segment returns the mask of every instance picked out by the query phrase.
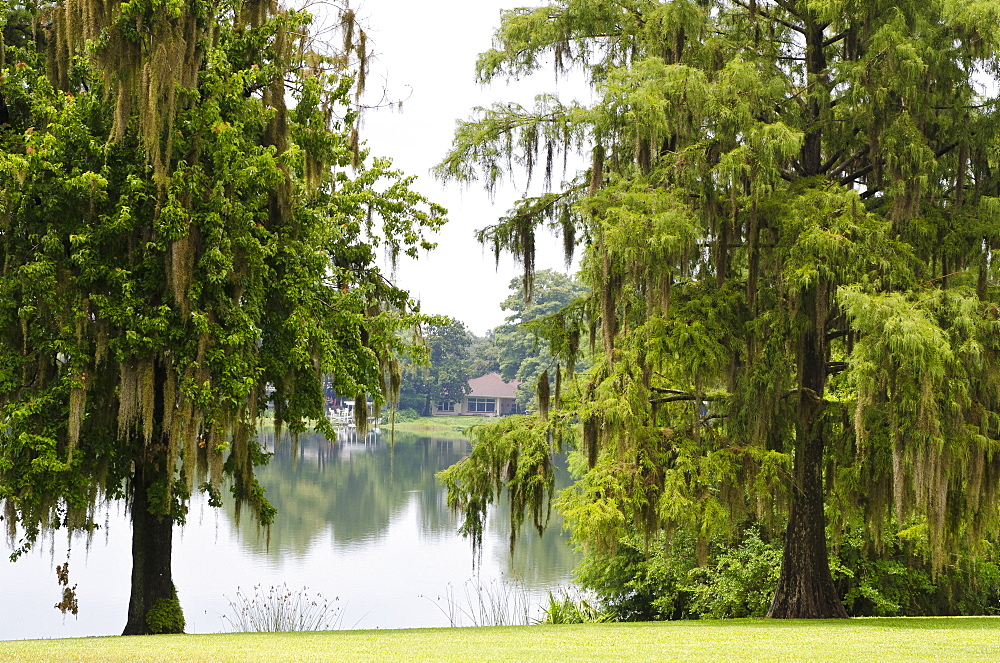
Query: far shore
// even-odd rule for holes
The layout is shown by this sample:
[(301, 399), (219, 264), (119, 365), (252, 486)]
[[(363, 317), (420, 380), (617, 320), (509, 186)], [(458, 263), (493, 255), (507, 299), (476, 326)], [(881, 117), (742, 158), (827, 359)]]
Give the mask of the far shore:
[[(422, 417), (412, 421), (395, 423), (395, 431), (414, 434), (422, 436), (449, 439), (468, 439), (468, 429), (474, 425), (481, 423), (488, 420), (480, 417), (443, 416), (435, 417)], [(382, 431), (389, 431), (390, 423), (386, 423), (382, 425)]]

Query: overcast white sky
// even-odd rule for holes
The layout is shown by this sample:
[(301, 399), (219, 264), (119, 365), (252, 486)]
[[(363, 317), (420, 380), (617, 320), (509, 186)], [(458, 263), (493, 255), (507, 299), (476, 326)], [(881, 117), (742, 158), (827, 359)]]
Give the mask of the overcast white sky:
[[(449, 222), (437, 237), (439, 248), (417, 261), (400, 264), (395, 280), (421, 301), (423, 312), (448, 315), (463, 321), (478, 336), (502, 322), (507, 314), (498, 305), (509, 295), (509, 281), (521, 272), (509, 257), (502, 258), (499, 269), (495, 268), (493, 255), (478, 244), (473, 231), (496, 222), (519, 196), (512, 186), (497, 192), (494, 201), (479, 187), (468, 188), (456, 183), (440, 184), (428, 171), (442, 159), (450, 144), (456, 120), (468, 118), (473, 107), (489, 105), (496, 101), (516, 101), (530, 106), (536, 93), (558, 91), (567, 101), (584, 93), (582, 86), (556, 82), (551, 71), (508, 85), (497, 83), (485, 88), (475, 83), (474, 68), (477, 55), (490, 47), (501, 9), (543, 4), (529, 0), (351, 0), (351, 6), (368, 27), (370, 49), (378, 56), (371, 66), (368, 82), (370, 92), (384, 86), (391, 98), (406, 98), (401, 112), (383, 109), (366, 113), (362, 134), (373, 154), (392, 158), (396, 166), (418, 178), (414, 188), (448, 209)], [(559, 240), (539, 237), (537, 267), (565, 270)]]

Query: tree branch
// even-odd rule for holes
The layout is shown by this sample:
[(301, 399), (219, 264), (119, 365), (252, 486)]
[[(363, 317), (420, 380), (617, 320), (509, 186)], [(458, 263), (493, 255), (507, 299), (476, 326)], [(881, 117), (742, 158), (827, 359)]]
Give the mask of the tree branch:
[[(842, 179), (840, 184), (848, 184), (871, 171), (875, 167), (870, 165), (851, 175)], [(866, 200), (871, 197), (882, 191), (882, 186), (870, 187), (864, 192), (860, 194), (861, 200)], [(935, 158), (940, 158), (957, 147), (959, 142), (955, 141), (938, 150), (935, 154)]]
[(943, 156), (952, 150), (960, 144), (959, 141), (956, 141), (944, 147), (935, 153), (935, 158), (939, 158)]
[(874, 165), (868, 165), (860, 170), (842, 178), (841, 177), (840, 184), (845, 185), (856, 182), (857, 179), (866, 175), (874, 169)]
[[(775, 16), (758, 6), (755, 10), (757, 14), (759, 14), (770, 20), (777, 22), (792, 30), (796, 31), (804, 35), (806, 34), (806, 29), (784, 20)], [(744, 3), (740, 0), (733, 0), (734, 3), (742, 7), (748, 11), (752, 11), (749, 5)], [(792, 11), (788, 13), (795, 15)]]
[(795, 7), (787, 2), (787, 0), (775, 0), (776, 5), (777, 5), (783, 9), (791, 15), (801, 19), (803, 17), (797, 12)]
[(688, 394), (681, 394), (667, 397), (651, 399), (648, 401), (652, 404), (658, 404), (683, 401), (689, 401), (702, 400), (695, 396)]
[(820, 173), (826, 173), (836, 160), (843, 154), (843, 148), (835, 152), (829, 159), (820, 166)]
[(821, 43), (824, 48), (844, 39), (847, 36), (848, 32), (843, 32), (838, 35), (831, 37)]
[(650, 404), (658, 404), (674, 402), (691, 401), (712, 401), (717, 400), (717, 397), (709, 396), (698, 396), (681, 392), (679, 394), (662, 398), (649, 399)]
[(869, 150), (870, 146), (866, 145), (848, 157), (839, 162), (836, 166), (829, 169), (828, 176), (832, 178), (845, 169), (852, 163), (866, 154)]
[(832, 375), (844, 371), (849, 367), (848, 362), (838, 361), (835, 361), (826, 363), (826, 371), (827, 375)]

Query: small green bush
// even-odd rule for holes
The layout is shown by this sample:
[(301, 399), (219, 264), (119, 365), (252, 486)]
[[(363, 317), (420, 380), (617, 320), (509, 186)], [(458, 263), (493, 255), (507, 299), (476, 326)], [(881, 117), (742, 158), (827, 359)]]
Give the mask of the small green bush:
[(865, 544), (859, 533), (850, 533), (841, 540), (837, 549), (831, 557), (831, 568), (838, 591), (849, 614), (853, 616), (914, 616), (993, 615), (1000, 614), (1000, 567), (990, 545), (986, 544), (978, 556), (956, 556), (953, 561), (934, 573), (919, 526), (894, 535), (886, 535), (877, 553)]
[(697, 567), (689, 571), (686, 587), (692, 594), (690, 610), (702, 617), (713, 618), (731, 618), (762, 617), (766, 615), (773, 598), (781, 564), (782, 552), (779, 542), (764, 542), (755, 530), (750, 529), (745, 532), (742, 540), (731, 549), (721, 551), (716, 555), (713, 563), (705, 567)]
[(421, 417), (418, 411), (412, 408), (406, 408), (395, 411), (395, 423), (404, 423), (414, 421)]
[(146, 624), (150, 634), (184, 633), (185, 621), (182, 609), (175, 590), (171, 599), (162, 598), (157, 599), (146, 615)]
[(588, 599), (572, 596), (564, 590), (562, 598), (556, 598), (550, 590), (548, 597), (548, 605), (542, 608), (545, 614), (539, 623), (553, 624), (601, 623), (611, 621), (613, 615)]

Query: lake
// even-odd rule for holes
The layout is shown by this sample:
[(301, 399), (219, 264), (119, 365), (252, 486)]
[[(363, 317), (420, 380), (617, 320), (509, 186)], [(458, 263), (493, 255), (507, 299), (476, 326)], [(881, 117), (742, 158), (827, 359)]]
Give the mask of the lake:
[[(361, 438), (347, 430), (334, 443), (320, 436), (301, 436), (297, 444), (265, 435), (264, 443), (274, 454), (270, 464), (258, 469), (258, 477), (279, 512), (268, 541), (248, 517), (237, 522), (231, 503), (220, 509), (211, 508), (200, 495), (192, 500), (187, 525), (174, 531), (174, 578), (187, 622), (187, 633), (209, 633), (232, 630), (223, 615), (232, 616), (238, 590), (245, 594), (283, 584), (314, 597), (317, 593), (337, 606), (339, 628), (391, 628), (475, 625), (479, 596), (524, 597), (533, 607), (546, 601), (548, 592), (568, 587), (578, 554), (569, 547), (556, 516), (543, 536), (528, 528), (521, 535), (512, 557), (508, 551), (507, 505), (501, 503), (488, 520), (481, 561), (474, 559), (469, 541), (457, 533), (458, 520), (445, 506), (445, 491), (433, 475), (469, 454), (468, 440), (438, 440), (397, 433), (394, 445), (378, 433)], [(104, 509), (101, 529), (89, 540), (58, 533), (15, 563), (0, 560), (0, 639), (45, 638), (119, 634), (124, 626), (129, 596), (130, 532), (122, 504), (112, 503)], [(65, 617), (53, 606), (62, 598), (53, 567), (66, 561), (69, 549), (70, 585), (77, 585), (79, 615)], [(5, 558), (11, 551), (5, 540), (1, 547)], [(557, 480), (564, 485), (568, 479), (563, 473)]]

